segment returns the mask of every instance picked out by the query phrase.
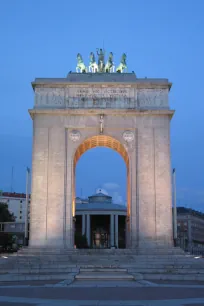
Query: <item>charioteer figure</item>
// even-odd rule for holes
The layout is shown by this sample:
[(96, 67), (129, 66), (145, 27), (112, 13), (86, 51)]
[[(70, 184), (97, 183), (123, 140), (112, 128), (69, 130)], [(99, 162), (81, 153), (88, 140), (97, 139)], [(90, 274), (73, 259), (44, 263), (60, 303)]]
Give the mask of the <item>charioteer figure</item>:
[(104, 72), (105, 69), (104, 56), (105, 55), (103, 50), (102, 49), (101, 47), (99, 51), (99, 49), (97, 49), (98, 61), (98, 66), (99, 72)]

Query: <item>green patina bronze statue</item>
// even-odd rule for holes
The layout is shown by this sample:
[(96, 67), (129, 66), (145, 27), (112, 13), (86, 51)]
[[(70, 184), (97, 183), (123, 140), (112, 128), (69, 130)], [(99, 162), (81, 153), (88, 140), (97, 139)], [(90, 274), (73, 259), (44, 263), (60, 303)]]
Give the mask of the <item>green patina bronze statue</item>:
[(98, 72), (104, 72), (105, 65), (104, 62), (104, 57), (105, 55), (103, 50), (102, 49), (101, 47), (99, 52), (98, 50), (100, 49), (97, 49), (98, 61)]
[(78, 53), (77, 56), (77, 65), (76, 69), (77, 69), (81, 70), (79, 71), (83, 73), (87, 72), (87, 69), (83, 61), (82, 57), (80, 53)]
[(117, 67), (116, 72), (121, 73), (126, 69), (127, 69), (126, 59), (127, 57), (125, 53), (123, 53), (121, 60), (120, 65)]
[[(113, 60), (113, 53), (111, 52), (110, 51), (108, 59), (105, 66), (105, 52), (102, 48), (98, 49), (97, 48), (98, 61), (98, 65), (96, 62), (95, 56), (93, 52), (90, 53), (89, 60), (89, 67), (87, 68), (84, 63), (84, 62), (80, 53), (77, 54), (77, 63), (76, 72), (86, 73), (88, 71), (92, 73), (98, 73), (96, 72), (102, 73), (107, 72), (105, 73), (110, 73), (114, 72), (115, 68)], [(117, 73), (123, 73), (126, 68), (127, 70), (127, 66), (126, 59), (127, 57), (125, 53), (123, 53), (120, 63), (116, 70)]]
[(111, 71), (112, 66), (113, 68), (113, 54), (114, 53), (110, 52), (108, 60), (105, 66), (105, 71), (106, 73), (110, 73)]
[(91, 67), (91, 72), (98, 72), (98, 66), (96, 62), (94, 53), (92, 52), (91, 51), (90, 55), (89, 59), (90, 57), (89, 68), (90, 66), (89, 70)]

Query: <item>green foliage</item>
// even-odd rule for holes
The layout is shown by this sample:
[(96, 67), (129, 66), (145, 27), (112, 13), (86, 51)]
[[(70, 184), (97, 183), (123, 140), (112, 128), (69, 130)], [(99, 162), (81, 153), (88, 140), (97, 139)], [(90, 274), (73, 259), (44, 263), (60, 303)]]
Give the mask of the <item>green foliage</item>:
[(0, 246), (4, 248), (10, 246), (12, 246), (13, 242), (13, 235), (10, 233), (0, 232)]
[(75, 232), (75, 244), (77, 248), (88, 248), (88, 245), (86, 235), (82, 235), (81, 233), (77, 232)]
[(9, 210), (8, 209), (8, 205), (5, 203), (0, 202), (0, 222), (14, 222), (15, 220), (15, 218), (12, 212), (11, 214)]

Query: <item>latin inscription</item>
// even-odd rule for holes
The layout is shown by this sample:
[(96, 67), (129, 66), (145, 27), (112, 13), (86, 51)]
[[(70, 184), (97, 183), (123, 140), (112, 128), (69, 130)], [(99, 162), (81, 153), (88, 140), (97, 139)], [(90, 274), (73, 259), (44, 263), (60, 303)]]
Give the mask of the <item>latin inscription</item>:
[(130, 97), (130, 93), (129, 89), (117, 88), (82, 88), (80, 89), (76, 89), (74, 90), (70, 89), (70, 96), (73, 97), (92, 99), (97, 98), (115, 98), (117, 97), (128, 98)]
[(38, 108), (97, 108), (128, 109), (139, 109), (137, 108), (146, 109), (153, 109), (168, 108), (168, 89), (139, 89), (123, 87), (83, 87), (69, 86), (71, 87), (59, 88), (35, 88), (35, 107)]

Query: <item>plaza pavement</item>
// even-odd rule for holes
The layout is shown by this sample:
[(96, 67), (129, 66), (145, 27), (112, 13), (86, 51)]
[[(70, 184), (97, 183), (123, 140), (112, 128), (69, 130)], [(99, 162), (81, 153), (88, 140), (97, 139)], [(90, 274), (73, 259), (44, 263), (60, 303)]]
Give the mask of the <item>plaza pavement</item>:
[(49, 282), (47, 281), (43, 282), (39, 282), (1, 283), (0, 286), (0, 306), (44, 306), (48, 305), (52, 306), (91, 306), (95, 305), (104, 306), (155, 306), (204, 306), (204, 282), (156, 282), (140, 281), (132, 283), (133, 282), (97, 282), (75, 282), (70, 285), (66, 285), (66, 283), (55, 281)]

